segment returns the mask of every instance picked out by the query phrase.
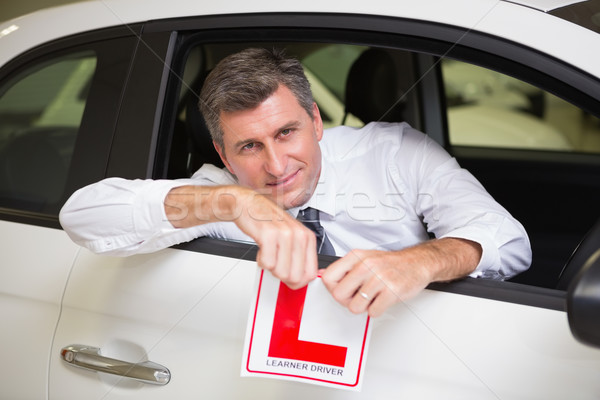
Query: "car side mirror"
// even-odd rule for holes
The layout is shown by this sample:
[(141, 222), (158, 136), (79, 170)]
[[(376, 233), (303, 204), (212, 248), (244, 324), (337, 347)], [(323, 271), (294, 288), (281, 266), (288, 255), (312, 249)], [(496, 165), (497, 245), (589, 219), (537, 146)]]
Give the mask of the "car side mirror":
[(589, 257), (570, 285), (567, 294), (567, 311), (570, 328), (572, 333), (576, 339), (585, 344), (597, 347), (600, 347), (600, 248)]

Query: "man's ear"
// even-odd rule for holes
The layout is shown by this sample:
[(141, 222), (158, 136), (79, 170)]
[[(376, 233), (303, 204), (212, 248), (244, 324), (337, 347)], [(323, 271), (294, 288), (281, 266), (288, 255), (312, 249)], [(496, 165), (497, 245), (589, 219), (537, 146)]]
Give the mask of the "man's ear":
[(225, 153), (221, 146), (214, 141), (213, 140), (213, 145), (218, 153), (223, 163), (228, 170), (231, 174), (236, 175), (228, 162), (226, 158)]
[(322, 139), (323, 133), (323, 124), (319, 109), (316, 103), (317, 102), (313, 103), (313, 122), (315, 130), (317, 140), (319, 141)]

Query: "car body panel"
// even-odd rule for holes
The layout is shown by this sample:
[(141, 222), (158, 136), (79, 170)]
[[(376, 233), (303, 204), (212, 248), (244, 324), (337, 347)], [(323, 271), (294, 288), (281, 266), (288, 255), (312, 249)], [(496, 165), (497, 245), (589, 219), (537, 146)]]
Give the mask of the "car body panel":
[(510, 0), (514, 3), (520, 4), (525, 6), (534, 8), (546, 12), (555, 9), (582, 2), (583, 0)]
[[(82, 251), (75, 264), (64, 299), (61, 321), (53, 346), (50, 376), (50, 398), (180, 398), (274, 398), (304, 399), (311, 395), (320, 399), (365, 398), (557, 399), (568, 398), (577, 387), (577, 399), (593, 399), (600, 391), (600, 382), (595, 378), (600, 371), (600, 350), (592, 350), (576, 342), (570, 333), (566, 316), (563, 311), (516, 304), (429, 289), (416, 298), (392, 308), (381, 318), (375, 319), (365, 369), (364, 383), (360, 393), (270, 379), (240, 377), (242, 345), (253, 297), (253, 284), (256, 274), (256, 264), (250, 261), (171, 249), (156, 253), (122, 258), (107, 258)], [(76, 343), (100, 347), (106, 356), (133, 361), (149, 360), (167, 367), (173, 376), (171, 382), (162, 388), (74, 368), (60, 359), (60, 348)], [(526, 329), (531, 320), (536, 320), (536, 332)]]
[[(191, 0), (174, 2), (167, 4), (158, 0), (94, 0), (39, 11), (1, 24), (0, 32), (8, 29), (9, 33), (1, 37), (8, 50), (0, 54), (0, 66), (26, 49), (42, 43), (82, 32), (113, 26), (170, 18), (196, 16), (250, 13), (299, 12), (378, 15), (428, 21), (460, 27), (506, 38), (554, 56), (596, 76), (600, 74), (600, 67), (591, 52), (581, 52), (582, 48), (598, 48), (599, 38), (595, 33), (551, 15), (510, 2), (490, 0), (481, 1), (459, 0), (449, 3), (442, 0), (431, 0), (416, 2), (409, 0), (395, 2), (393, 6), (382, 0), (368, 2), (354, 1), (342, 6), (334, 2), (312, 1), (297, 3), (286, 3), (264, 0), (247, 3), (202, 3)], [(569, 41), (569, 37), (577, 37), (577, 46)], [(511, 29), (505, 29), (509, 20)], [(44, 26), (43, 30), (38, 29), (40, 25)]]
[[(0, 331), (0, 358), (3, 362), (0, 379), (0, 390), (4, 398), (22, 399), (47, 398), (47, 378), (52, 340), (60, 315), (61, 301), (72, 265), (79, 248), (60, 230), (10, 222), (0, 221), (0, 229), (2, 240), (2, 276), (0, 280), (0, 317), (3, 322)], [(35, 237), (35, 248), (27, 250), (23, 247), (24, 243), (30, 242)]]

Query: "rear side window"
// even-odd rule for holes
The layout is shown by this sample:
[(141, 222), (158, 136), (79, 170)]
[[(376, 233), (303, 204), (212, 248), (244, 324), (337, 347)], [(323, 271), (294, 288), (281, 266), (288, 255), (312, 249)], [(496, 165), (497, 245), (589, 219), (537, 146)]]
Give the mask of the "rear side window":
[(89, 89), (96, 67), (96, 57), (94, 52), (82, 52), (48, 60), (28, 67), (17, 76), (0, 87), (0, 207), (5, 208), (45, 213), (55, 213), (60, 206), (77, 135), (81, 123)]
[(443, 59), (442, 66), (448, 111), (449, 136), (451, 145), (565, 152), (600, 154), (600, 120), (568, 102), (532, 85), (498, 72), (455, 60)]

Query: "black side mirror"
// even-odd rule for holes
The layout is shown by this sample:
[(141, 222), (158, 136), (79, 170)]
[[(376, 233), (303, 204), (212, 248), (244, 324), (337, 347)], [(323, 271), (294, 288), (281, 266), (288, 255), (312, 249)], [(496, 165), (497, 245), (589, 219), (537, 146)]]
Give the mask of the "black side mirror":
[(571, 283), (567, 293), (567, 311), (570, 328), (572, 333), (576, 339), (585, 344), (597, 347), (600, 347), (600, 248), (590, 256)]

